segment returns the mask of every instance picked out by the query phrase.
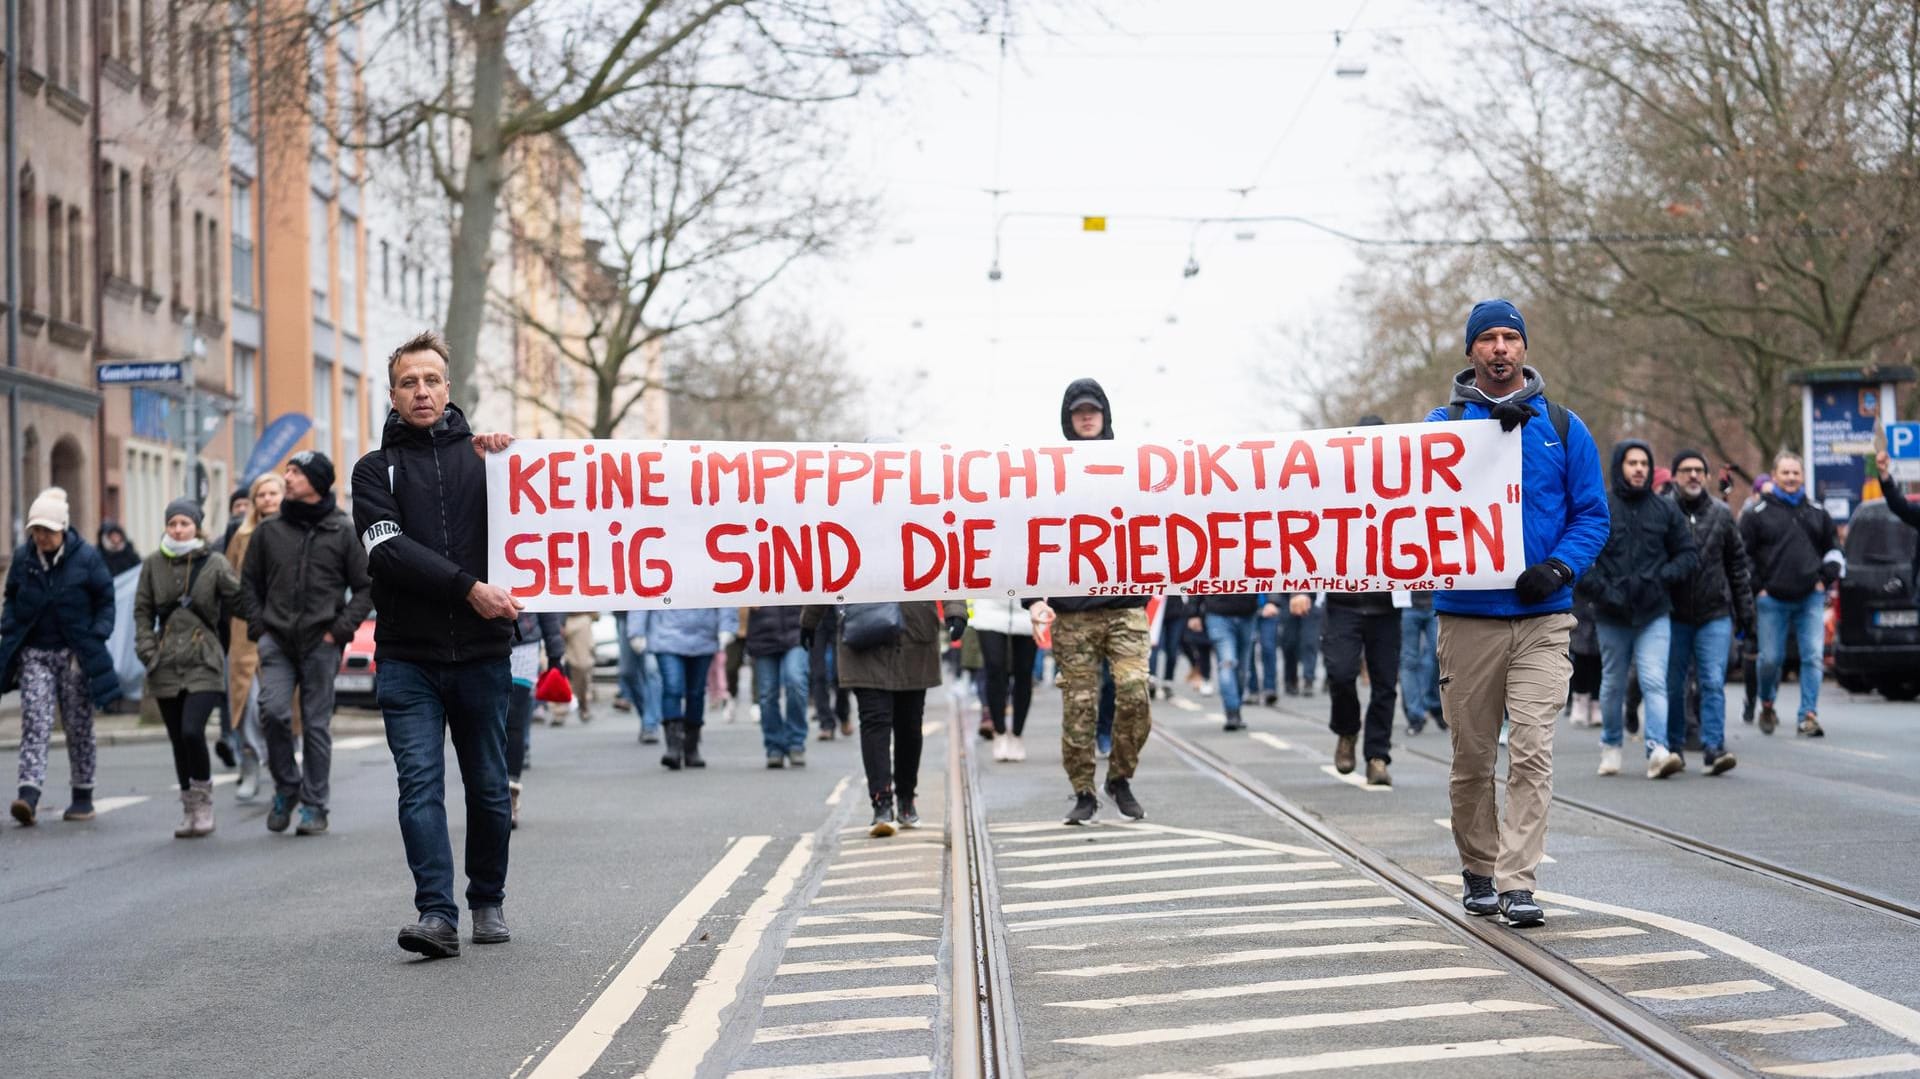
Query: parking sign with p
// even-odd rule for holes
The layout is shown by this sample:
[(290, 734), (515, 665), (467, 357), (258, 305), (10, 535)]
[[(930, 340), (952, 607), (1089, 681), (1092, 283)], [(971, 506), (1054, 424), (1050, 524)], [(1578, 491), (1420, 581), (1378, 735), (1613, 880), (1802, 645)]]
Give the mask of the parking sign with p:
[(1920, 422), (1909, 421), (1887, 424), (1885, 428), (1887, 450), (1894, 478), (1901, 482), (1920, 482)]

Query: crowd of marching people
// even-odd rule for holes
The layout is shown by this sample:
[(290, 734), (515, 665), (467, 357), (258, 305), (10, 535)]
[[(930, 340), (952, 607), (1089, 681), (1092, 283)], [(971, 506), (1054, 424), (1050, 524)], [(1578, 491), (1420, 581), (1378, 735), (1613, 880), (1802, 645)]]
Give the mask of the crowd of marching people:
[[(1336, 771), (1389, 787), (1397, 704), (1408, 737), (1432, 727), (1452, 739), (1452, 820), (1468, 910), (1524, 927), (1545, 918), (1531, 894), (1544, 843), (1556, 722), (1599, 730), (1598, 774), (1619, 774), (1629, 733), (1637, 733), (1649, 779), (1679, 775), (1694, 745), (1706, 774), (1730, 771), (1725, 698), (1728, 664), (1747, 658), (1748, 721), (1774, 734), (1788, 645), (1798, 650), (1798, 700), (1784, 709), (1798, 736), (1823, 737), (1819, 701), (1825, 597), (1846, 571), (1834, 519), (1807, 493), (1802, 459), (1782, 451), (1739, 508), (1726, 503), (1733, 475), (1691, 448), (1660, 461), (1649, 442), (1626, 438), (1603, 459), (1581, 418), (1546, 396), (1544, 377), (1526, 362), (1526, 324), (1511, 303), (1489, 300), (1473, 308), (1464, 334), (1468, 360), (1426, 420), (1490, 419), (1521, 442), (1526, 566), (1511, 589), (1323, 594), (985, 597), (865, 604), (640, 610), (617, 614), (617, 699), (671, 773), (706, 769), (705, 727), (713, 713), (757, 719), (766, 769), (804, 768), (810, 742), (857, 737), (875, 837), (915, 827), (927, 694), (953, 680), (997, 763), (1025, 762), (1035, 690), (1058, 686), (1069, 826), (1092, 822), (1105, 801), (1132, 820), (1148, 813), (1133, 785), (1152, 729), (1152, 700), (1173, 695), (1182, 658), (1191, 691), (1217, 698), (1226, 732), (1246, 730), (1255, 707), (1324, 699)], [(122, 526), (108, 523), (90, 545), (72, 527), (65, 493), (52, 487), (33, 500), (0, 613), (0, 678), (21, 691), (22, 729), (15, 820), (39, 820), (53, 726), (64, 725), (72, 791), (63, 818), (91, 820), (97, 767), (91, 715), (123, 692), (107, 642), (116, 631), (115, 579), (134, 574), (130, 640), (169, 742), (182, 808), (180, 839), (214, 832), (213, 759), (237, 769), (240, 802), (270, 794), (266, 829), (312, 836), (328, 832), (335, 678), (343, 649), (377, 607), (378, 697), (398, 775), (400, 821), (420, 919), (400, 932), (400, 946), (427, 956), (458, 955), (460, 936), (444, 796), (448, 732), (466, 789), (468, 898), (476, 944), (510, 940), (503, 912), (509, 831), (518, 828), (533, 726), (593, 720), (594, 614), (532, 614), (486, 578), (484, 454), (505, 449), (511, 436), (474, 433), (451, 400), (444, 342), (424, 333), (388, 358), (393, 406), (380, 447), (354, 466), (352, 515), (338, 505), (333, 462), (309, 450), (233, 492), (225, 532), (209, 539), (202, 506), (186, 497), (166, 505), (159, 545), (142, 559)], [(1099, 382), (1076, 379), (1062, 395), (1059, 429), (1068, 441), (1114, 439), (1113, 407)], [(1888, 479), (1884, 453), (1877, 464), (1892, 512), (1911, 524), (1920, 516)], [(1508, 760), (1504, 822), (1494, 774), (1501, 746)]]

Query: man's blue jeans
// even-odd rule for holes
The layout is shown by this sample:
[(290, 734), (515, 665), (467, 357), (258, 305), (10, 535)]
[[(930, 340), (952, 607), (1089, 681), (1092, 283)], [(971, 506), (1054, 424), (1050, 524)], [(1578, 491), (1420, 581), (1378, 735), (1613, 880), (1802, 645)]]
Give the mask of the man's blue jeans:
[(1819, 692), (1823, 675), (1824, 615), (1827, 599), (1825, 591), (1817, 590), (1798, 601), (1786, 602), (1765, 594), (1756, 598), (1758, 646), (1758, 698), (1764, 704), (1774, 703), (1783, 664), (1788, 633), (1793, 633), (1799, 652), (1799, 714), (1817, 713)]
[(1431, 715), (1441, 711), (1438, 683), (1437, 638), (1438, 626), (1436, 614), (1431, 608), (1411, 607), (1401, 610), (1402, 627), (1399, 666), (1399, 678), (1404, 714), (1409, 724), (1421, 724)]
[(1215, 656), (1216, 680), (1223, 707), (1230, 716), (1242, 709), (1242, 685), (1245, 659), (1250, 658), (1256, 628), (1254, 615), (1230, 616), (1209, 613), (1204, 616), (1203, 622)]
[[(618, 678), (621, 691), (640, 718), (643, 733), (657, 731), (660, 725), (660, 685), (658, 665), (650, 654), (635, 651), (631, 646), (629, 637), (622, 633), (618, 638), (619, 659)], [(624, 627), (624, 616), (620, 621)]]
[(1663, 616), (1639, 628), (1605, 621), (1595, 621), (1602, 654), (1601, 706), (1603, 723), (1602, 746), (1620, 747), (1624, 740), (1624, 709), (1629, 668), (1637, 675), (1642, 695), (1645, 745), (1649, 756), (1654, 745), (1668, 748), (1668, 672), (1671, 632), (1669, 617)]
[(782, 654), (753, 657), (753, 679), (759, 705), (764, 748), (768, 755), (804, 752), (807, 736), (807, 709), (809, 694), (809, 652), (797, 645)]
[(454, 871), (445, 804), (445, 744), (449, 731), (460, 767), (467, 811), (465, 863), (468, 881), (466, 896), (470, 908), (503, 905), (511, 823), (506, 751), (506, 712), (511, 684), (509, 661), (505, 658), (431, 668), (388, 658), (379, 662), (378, 699), (398, 776), (398, 817), (407, 858), (416, 882), (415, 906), (421, 915), (437, 915), (457, 926), (460, 920), (453, 894)]
[(1280, 677), (1278, 669), (1280, 614), (1270, 616), (1259, 616), (1256, 621), (1257, 664), (1252, 676), (1248, 680), (1248, 692), (1258, 694), (1277, 694), (1280, 689)]
[(648, 653), (657, 657), (661, 679), (662, 717), (667, 721), (683, 721), (690, 726), (703, 726), (708, 671), (714, 657), (712, 653), (701, 655), (679, 655), (667, 653)]
[(1725, 683), (1732, 636), (1732, 617), (1721, 617), (1699, 625), (1675, 621), (1671, 623), (1670, 661), (1667, 682), (1670, 693), (1676, 696), (1684, 692), (1690, 665), (1696, 671), (1700, 697), (1700, 737), (1703, 750), (1717, 754), (1724, 750), (1725, 702)]

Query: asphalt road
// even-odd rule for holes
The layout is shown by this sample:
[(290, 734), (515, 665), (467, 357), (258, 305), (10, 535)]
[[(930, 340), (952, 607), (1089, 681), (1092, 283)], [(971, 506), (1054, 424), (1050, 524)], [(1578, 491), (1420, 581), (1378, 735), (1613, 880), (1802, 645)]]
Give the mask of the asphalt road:
[[(335, 761), (333, 834), (308, 839), (264, 831), (264, 806), (235, 807), (230, 781), (217, 788), (218, 832), (204, 841), (171, 839), (178, 813), (164, 744), (104, 748), (98, 821), (0, 827), (0, 1014), (8, 1075), (141, 1074), (372, 1076), (739, 1075), (749, 1078), (945, 1073), (950, 985), (944, 694), (931, 694), (919, 830), (872, 840), (853, 742), (813, 742), (807, 769), (766, 771), (754, 723), (710, 724), (706, 772), (666, 774), (628, 716), (605, 710), (593, 725), (537, 729), (506, 905), (515, 940), (430, 964), (397, 950), (392, 934), (412, 916), (388, 754), (377, 736), (343, 739)], [(1066, 829), (1057, 693), (1039, 689), (1024, 764), (979, 761), (1022, 1059), (1033, 1076), (1350, 1071), (1431, 1074), (1432, 1060), (1478, 1052), (1475, 1075), (1654, 1075), (1655, 1066), (1589, 1027), (1556, 997), (1428, 917), (1162, 743), (1150, 743), (1135, 788), (1150, 813), (1146, 822)], [(1551, 913), (1542, 942), (1745, 1069), (1793, 1074), (1884, 1074), (1920, 1070), (1920, 932), (1893, 919), (1699, 857), (1594, 818), (1556, 809), (1541, 885)], [(1911, 849), (1920, 802), (1908, 777), (1920, 759), (1920, 708), (1828, 693), (1823, 743), (1734, 728), (1740, 767), (1726, 777), (1595, 778), (1592, 732), (1563, 730), (1556, 749), (1560, 791), (1911, 903), (1920, 897)], [(1253, 732), (1220, 732), (1217, 698), (1155, 701), (1156, 722), (1234, 760), (1253, 777), (1425, 877), (1453, 875), (1443, 765), (1405, 750), (1446, 756), (1445, 735), (1398, 738), (1392, 791), (1364, 790), (1333, 776), (1323, 697), (1247, 710)]]

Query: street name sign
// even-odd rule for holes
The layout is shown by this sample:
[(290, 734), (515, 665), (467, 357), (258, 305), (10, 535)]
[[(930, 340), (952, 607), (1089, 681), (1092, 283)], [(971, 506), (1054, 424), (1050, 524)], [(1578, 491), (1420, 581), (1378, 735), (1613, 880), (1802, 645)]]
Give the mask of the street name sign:
[(96, 370), (98, 382), (103, 385), (158, 382), (177, 382), (182, 380), (182, 364), (178, 362), (125, 362), (99, 365)]

